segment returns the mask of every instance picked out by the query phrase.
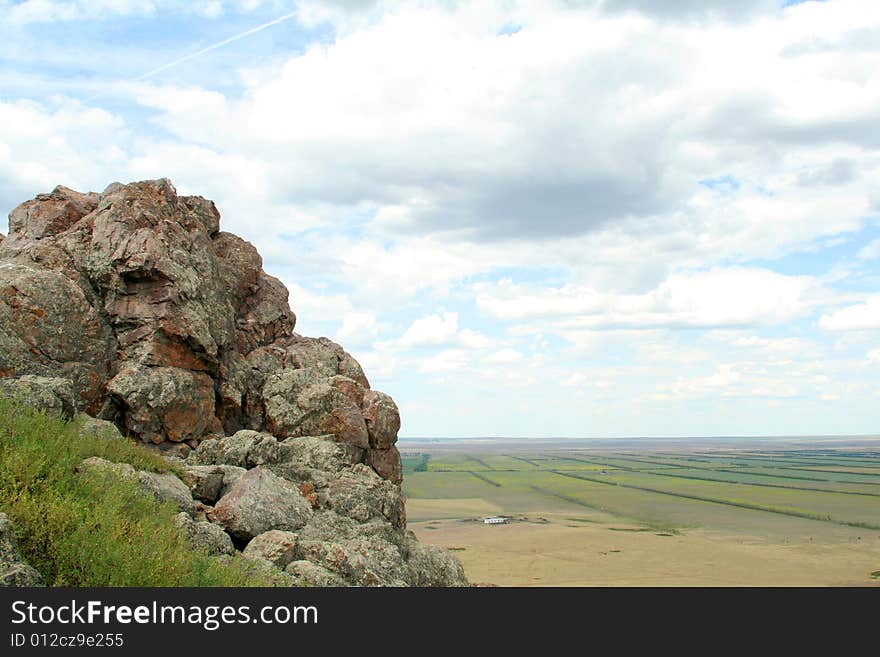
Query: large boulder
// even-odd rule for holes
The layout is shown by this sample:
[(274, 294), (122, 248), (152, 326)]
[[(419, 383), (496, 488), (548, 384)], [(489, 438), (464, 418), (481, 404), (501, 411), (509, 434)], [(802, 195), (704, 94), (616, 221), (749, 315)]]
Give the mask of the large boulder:
[(12, 524), (5, 513), (0, 513), (0, 587), (27, 587), (44, 586), (43, 576), (34, 568), (21, 559)]
[(164, 441), (179, 442), (201, 438), (209, 429), (219, 429), (214, 412), (214, 389), (212, 379), (204, 373), (177, 368), (130, 366), (119, 372), (108, 384), (107, 389), (118, 401), (123, 413), (124, 423), (127, 430), (145, 442), (160, 443)]
[(297, 487), (274, 474), (263, 466), (246, 471), (217, 503), (208, 515), (211, 521), (220, 525), (234, 537), (243, 540), (249, 540), (262, 533), (274, 529), (294, 531), (303, 526), (312, 514), (312, 509)]
[(347, 391), (334, 384), (321, 367), (307, 367), (302, 369), (284, 369), (269, 376), (263, 389), (267, 427), (273, 434), (286, 437), (328, 434), (334, 436), (336, 440), (362, 448), (370, 447), (367, 426), (360, 408)]

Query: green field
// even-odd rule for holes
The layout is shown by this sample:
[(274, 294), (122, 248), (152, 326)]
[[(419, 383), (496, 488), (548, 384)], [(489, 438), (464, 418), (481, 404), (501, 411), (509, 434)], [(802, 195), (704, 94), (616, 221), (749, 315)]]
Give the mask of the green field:
[[(834, 558), (836, 567), (846, 563), (845, 555), (876, 553), (876, 566), (880, 566), (880, 446), (752, 449), (721, 449), (699, 445), (671, 450), (653, 449), (527, 448), (509, 444), (469, 451), (467, 446), (403, 451), (405, 467), (404, 492), (408, 500), (410, 524), (418, 531), (427, 528), (435, 535), (443, 536), (438, 519), (465, 521), (472, 509), (472, 519), (491, 512), (518, 517), (544, 514), (567, 528), (587, 527), (663, 536), (686, 536), (731, 544), (756, 544), (796, 550), (786, 557), (791, 561), (801, 545), (823, 554), (822, 550), (843, 550)], [(486, 556), (499, 547), (484, 543), (481, 523), (448, 527), (449, 541), (472, 538)], [(570, 550), (557, 558), (577, 562), (586, 545), (562, 533), (555, 539), (558, 545), (574, 540)], [(529, 540), (548, 530), (537, 524), (531, 530), (524, 526), (514, 530), (523, 550), (528, 553)], [(804, 569), (815, 568), (815, 554), (804, 562)], [(590, 538), (592, 542), (615, 535), (607, 532)], [(711, 555), (711, 549), (701, 546), (702, 553)], [(532, 548), (534, 559), (542, 557)]]

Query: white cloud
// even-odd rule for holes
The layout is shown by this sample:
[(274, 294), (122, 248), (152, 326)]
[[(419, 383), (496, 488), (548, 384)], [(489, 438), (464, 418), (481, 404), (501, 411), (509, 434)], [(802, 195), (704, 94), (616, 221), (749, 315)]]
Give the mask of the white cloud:
[(564, 328), (632, 328), (745, 326), (783, 323), (806, 313), (814, 306), (817, 283), (812, 277), (781, 275), (766, 269), (746, 268), (715, 269), (709, 271), (673, 274), (653, 290), (644, 294), (615, 294), (586, 286), (568, 285), (550, 290), (529, 288), (505, 280), (496, 285), (482, 285), (477, 296), (477, 304), (483, 311), (496, 318), (510, 320), (543, 317), (557, 318), (556, 326)]
[(860, 249), (856, 256), (860, 260), (867, 260), (880, 259), (880, 239), (875, 239)]
[(493, 343), (488, 337), (474, 330), (458, 328), (458, 312), (445, 312), (442, 316), (437, 314), (427, 316), (413, 321), (409, 327), (399, 339), (394, 342), (398, 347), (408, 349), (413, 348), (437, 346), (457, 346), (469, 349), (486, 349)]
[(416, 361), (416, 365), (419, 371), (427, 373), (450, 373), (462, 371), (469, 367), (472, 362), (472, 354), (466, 350), (452, 349), (448, 349), (429, 357), (420, 359)]
[(867, 298), (864, 303), (849, 306), (832, 313), (822, 315), (819, 321), (820, 328), (831, 331), (866, 330), (875, 329), (880, 329), (880, 293)]
[(370, 312), (355, 312), (346, 314), (343, 318), (342, 323), (336, 335), (337, 339), (343, 343), (362, 344), (373, 341), (378, 335), (380, 330), (374, 313)]
[(457, 334), (458, 326), (458, 314), (454, 312), (447, 312), (442, 315), (433, 315), (416, 320), (409, 327), (399, 340), (400, 345), (406, 347), (413, 347), (446, 344)]
[(519, 351), (510, 348), (506, 348), (491, 353), (487, 355), (485, 360), (490, 363), (497, 364), (510, 364), (517, 363), (525, 359), (524, 358), (523, 354)]

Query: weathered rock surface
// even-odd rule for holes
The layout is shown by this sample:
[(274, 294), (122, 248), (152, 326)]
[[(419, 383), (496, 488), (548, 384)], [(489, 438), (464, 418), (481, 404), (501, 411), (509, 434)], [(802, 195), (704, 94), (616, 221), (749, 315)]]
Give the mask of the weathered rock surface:
[(242, 545), (254, 569), (268, 571), (281, 584), (340, 585), (454, 585), (466, 583), (457, 561), (443, 551), (422, 549), (407, 536), (400, 454), (395, 446), (401, 417), (392, 397), (373, 389), (358, 362), (339, 345), (325, 338), (309, 338), (294, 333), (296, 321), (283, 284), (262, 270), (262, 258), (251, 244), (220, 229), (220, 215), (212, 202), (197, 196), (180, 196), (167, 178), (126, 184), (113, 183), (100, 193), (81, 193), (61, 187), (21, 204), (10, 213), (8, 237), (0, 237), (0, 394), (17, 394), (32, 404), (68, 418), (77, 415), (83, 431), (115, 437), (126, 436), (154, 446), (184, 469), (183, 481), (172, 474), (157, 475), (94, 457), (83, 461), (79, 470), (135, 479), (144, 493), (176, 504), (182, 513), (177, 519), (192, 544), (222, 556)]
[(276, 567), (283, 569), (294, 559), (297, 537), (295, 533), (278, 530), (270, 530), (255, 537), (250, 541), (242, 552), (242, 556), (249, 558), (255, 557), (268, 560)]
[(22, 560), (19, 552), (12, 525), (5, 513), (0, 513), (0, 587), (27, 587), (44, 586), (43, 576), (34, 568)]
[(0, 379), (0, 394), (18, 399), (29, 406), (42, 410), (51, 415), (58, 415), (68, 419), (73, 416), (75, 407), (72, 387), (69, 381), (63, 378), (27, 375), (14, 379)]
[(192, 546), (210, 555), (234, 554), (235, 550), (230, 536), (217, 525), (206, 521), (196, 521), (185, 512), (181, 512), (176, 517), (176, 522)]
[(80, 413), (75, 417), (80, 424), (80, 431), (90, 435), (103, 437), (111, 439), (123, 439), (118, 427), (112, 422), (95, 418), (83, 413)]
[(246, 471), (217, 503), (208, 515), (210, 520), (220, 525), (234, 537), (243, 540), (249, 540), (262, 533), (274, 529), (293, 531), (303, 526), (312, 514), (312, 508), (302, 495), (297, 487), (275, 475), (265, 467), (259, 467)]

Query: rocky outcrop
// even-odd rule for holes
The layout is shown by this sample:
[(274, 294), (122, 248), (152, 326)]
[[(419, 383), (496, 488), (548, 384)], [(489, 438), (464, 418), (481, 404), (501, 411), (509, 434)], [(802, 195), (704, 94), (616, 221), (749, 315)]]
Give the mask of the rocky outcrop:
[[(9, 213), (9, 235), (0, 241), (0, 393), (14, 394), (50, 412), (78, 418), (83, 430), (113, 438), (112, 428), (178, 459), (182, 477), (135, 471), (131, 466), (87, 458), (80, 469), (136, 479), (144, 493), (178, 505), (180, 526), (192, 543), (214, 554), (230, 553), (218, 530), (260, 568), (270, 568), (283, 583), (462, 585), (445, 560), (414, 548), (406, 537), (401, 458), (395, 445), (401, 418), (392, 397), (372, 389), (358, 361), (332, 340), (297, 335), (286, 288), (262, 269), (262, 259), (251, 244), (220, 229), (220, 215), (213, 203), (199, 196), (179, 196), (168, 179), (110, 184), (102, 193), (80, 193), (61, 186), (22, 204)], [(416, 562), (431, 574), (415, 573)]]
[(31, 566), (23, 561), (19, 553), (12, 525), (5, 513), (0, 513), (0, 587), (26, 587), (43, 586), (44, 582), (40, 573)]

